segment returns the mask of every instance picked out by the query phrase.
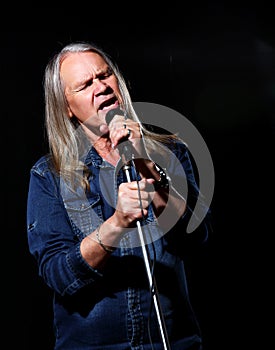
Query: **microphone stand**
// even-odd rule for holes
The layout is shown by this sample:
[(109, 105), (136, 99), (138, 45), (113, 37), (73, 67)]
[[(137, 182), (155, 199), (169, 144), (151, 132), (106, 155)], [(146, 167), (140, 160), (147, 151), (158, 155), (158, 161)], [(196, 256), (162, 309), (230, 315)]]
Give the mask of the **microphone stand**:
[[(154, 305), (156, 313), (159, 326), (160, 333), (162, 340), (164, 350), (171, 350), (170, 346), (164, 318), (161, 308), (157, 287), (156, 281), (154, 277), (151, 272), (152, 270), (152, 266), (151, 262), (149, 258), (149, 250), (146, 244), (140, 221), (137, 221), (137, 226), (142, 250), (146, 269), (147, 274), (152, 293)], [(133, 156), (130, 152), (129, 148), (124, 144), (124, 152), (121, 152), (121, 157), (124, 164), (122, 168), (126, 176), (127, 182), (131, 182), (131, 177), (130, 173), (131, 165), (129, 165), (130, 161), (135, 169), (135, 165), (133, 162)], [(127, 162), (126, 158), (131, 160)], [(127, 153), (130, 158), (126, 157)]]

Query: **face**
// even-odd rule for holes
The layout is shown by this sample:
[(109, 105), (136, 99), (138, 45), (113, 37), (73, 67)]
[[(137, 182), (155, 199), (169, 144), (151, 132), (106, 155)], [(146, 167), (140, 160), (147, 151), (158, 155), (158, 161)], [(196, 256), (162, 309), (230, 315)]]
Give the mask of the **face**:
[(109, 110), (118, 106), (121, 99), (117, 79), (105, 61), (99, 54), (92, 52), (83, 52), (79, 53), (71, 53), (66, 56), (61, 64), (60, 75), (65, 87), (65, 93), (68, 104), (69, 117), (75, 116), (79, 121), (89, 127), (89, 129), (98, 134), (98, 131), (103, 124), (106, 125), (105, 120), (105, 115)]

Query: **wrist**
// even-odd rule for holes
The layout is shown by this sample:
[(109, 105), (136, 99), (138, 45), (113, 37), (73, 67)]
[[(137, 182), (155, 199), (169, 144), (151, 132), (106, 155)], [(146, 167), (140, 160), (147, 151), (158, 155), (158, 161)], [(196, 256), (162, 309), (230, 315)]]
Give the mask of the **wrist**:
[(168, 190), (170, 185), (171, 180), (166, 171), (165, 168), (161, 168), (157, 163), (154, 163), (154, 168), (157, 173), (159, 177), (159, 178), (155, 180), (154, 185), (156, 191), (158, 191), (160, 189)]
[(105, 252), (110, 253), (114, 252), (116, 249), (117, 248), (109, 245), (105, 245), (107, 244), (103, 243), (101, 234), (100, 230), (101, 226), (100, 226), (98, 227), (97, 228), (95, 234), (95, 238), (97, 243), (103, 248)]

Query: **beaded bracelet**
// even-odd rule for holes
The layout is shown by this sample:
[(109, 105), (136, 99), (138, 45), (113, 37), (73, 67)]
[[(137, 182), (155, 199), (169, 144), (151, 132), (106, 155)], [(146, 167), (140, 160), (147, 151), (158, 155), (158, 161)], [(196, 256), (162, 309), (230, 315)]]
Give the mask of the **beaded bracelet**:
[(97, 226), (96, 233), (96, 237), (97, 241), (99, 244), (106, 252), (111, 253), (115, 251), (117, 249), (113, 247), (114, 248), (110, 248), (104, 245), (102, 242), (99, 229), (100, 229), (100, 225), (98, 228)]

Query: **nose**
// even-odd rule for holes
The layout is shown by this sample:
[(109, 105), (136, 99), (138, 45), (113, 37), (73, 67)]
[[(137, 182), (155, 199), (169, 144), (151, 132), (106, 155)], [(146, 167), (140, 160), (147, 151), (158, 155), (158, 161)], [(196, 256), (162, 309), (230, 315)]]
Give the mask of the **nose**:
[(99, 94), (105, 91), (107, 87), (105, 83), (101, 80), (99, 78), (95, 78), (97, 79), (94, 79), (93, 83), (95, 86), (95, 94)]

